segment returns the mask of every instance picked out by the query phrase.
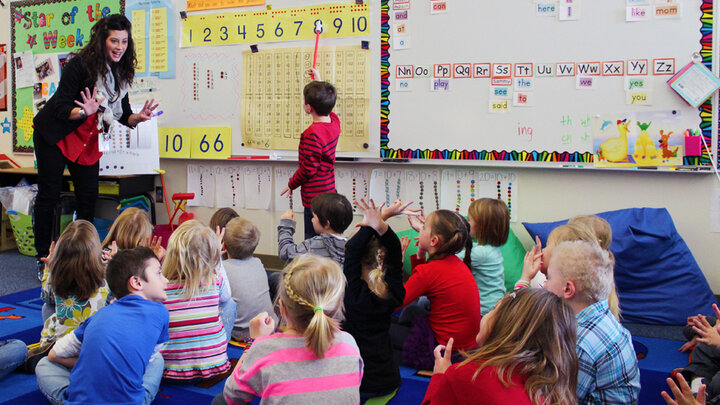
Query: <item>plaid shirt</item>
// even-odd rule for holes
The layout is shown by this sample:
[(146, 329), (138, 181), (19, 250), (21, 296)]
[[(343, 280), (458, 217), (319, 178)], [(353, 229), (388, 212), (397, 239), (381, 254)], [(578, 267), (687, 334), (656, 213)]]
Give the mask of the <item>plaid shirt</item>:
[(607, 300), (603, 300), (589, 306), (576, 315), (578, 326), (578, 334), (577, 349), (579, 365), (577, 396), (579, 404), (637, 404), (640, 390), (640, 381), (637, 360), (629, 332), (621, 326), (609, 311)]

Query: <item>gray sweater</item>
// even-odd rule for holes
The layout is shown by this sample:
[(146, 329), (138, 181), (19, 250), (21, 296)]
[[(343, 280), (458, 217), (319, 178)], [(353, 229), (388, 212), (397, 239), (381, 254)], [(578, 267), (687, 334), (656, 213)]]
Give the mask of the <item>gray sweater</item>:
[(232, 298), (237, 304), (237, 313), (232, 333), (232, 337), (237, 340), (246, 340), (249, 336), (249, 323), (252, 318), (264, 311), (268, 313), (277, 324), (277, 318), (273, 310), (269, 292), (267, 274), (262, 263), (258, 258), (251, 257), (246, 259), (230, 259), (223, 261), (232, 293)]
[(302, 254), (309, 253), (335, 260), (341, 267), (344, 263), (345, 249), (346, 238), (338, 237), (330, 234), (324, 233), (295, 245), (293, 237), (295, 231), (296, 223), (294, 220), (286, 219), (281, 219), (278, 229), (278, 238), (279, 258), (284, 261), (290, 261)]

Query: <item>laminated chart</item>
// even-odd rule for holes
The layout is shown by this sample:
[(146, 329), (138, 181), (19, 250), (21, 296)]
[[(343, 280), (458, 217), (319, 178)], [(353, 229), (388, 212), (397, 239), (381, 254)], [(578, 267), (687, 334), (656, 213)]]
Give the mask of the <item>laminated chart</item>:
[[(312, 65), (314, 47), (270, 49), (255, 53), (248, 51), (243, 52), (242, 81), (242, 102), (241, 109), (244, 147), (268, 149), (297, 149), (301, 133), (311, 124), (311, 117), (302, 110), (303, 99), (302, 92), (304, 87), (310, 80), (306, 72)], [(369, 94), (369, 52), (358, 47), (349, 46), (345, 47), (322, 47), (318, 52), (317, 67), (323, 79), (333, 84), (338, 92), (336, 105), (333, 111), (340, 117), (342, 130), (338, 144), (337, 151), (363, 151), (368, 140)]]
[(270, 42), (315, 39), (315, 23), (321, 20), (323, 29), (321, 33), (323, 39), (363, 36), (370, 36), (369, 13), (369, 4), (341, 3), (268, 10), (245, 11), (211, 14), (193, 15), (183, 19), (181, 47)]

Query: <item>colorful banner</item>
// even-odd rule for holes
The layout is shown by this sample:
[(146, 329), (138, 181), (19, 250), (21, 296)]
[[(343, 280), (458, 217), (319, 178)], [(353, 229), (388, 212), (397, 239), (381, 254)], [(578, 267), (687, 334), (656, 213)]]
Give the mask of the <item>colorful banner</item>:
[(321, 38), (335, 38), (359, 36), (369, 36), (369, 4), (343, 3), (268, 10), (214, 14), (208, 14), (189, 16), (183, 22), (181, 47), (200, 46), (316, 39), (315, 26), (318, 21), (322, 23)]
[(3, 44), (0, 44), (0, 111), (7, 111), (7, 81), (7, 62), (8, 58), (7, 51), (7, 45)]
[(187, 11), (194, 11), (216, 9), (229, 8), (244, 7), (265, 4), (265, 0), (187, 0)]
[[(124, 0), (107, 0), (100, 3), (95, 0), (29, 0), (10, 3), (11, 35), (11, 51), (13, 55), (26, 51), (31, 51), (35, 61), (35, 75), (34, 79), (36, 86), (17, 88), (13, 80), (12, 85), (14, 131), (13, 136), (13, 152), (32, 152), (32, 136), (33, 132), (32, 121), (35, 111), (45, 105), (42, 101), (50, 98), (55, 93), (63, 64), (67, 59), (65, 55), (79, 50), (85, 46), (89, 40), (92, 26), (101, 18), (110, 14), (122, 13), (124, 8)], [(16, 66), (13, 62), (11, 66), (15, 78)]]

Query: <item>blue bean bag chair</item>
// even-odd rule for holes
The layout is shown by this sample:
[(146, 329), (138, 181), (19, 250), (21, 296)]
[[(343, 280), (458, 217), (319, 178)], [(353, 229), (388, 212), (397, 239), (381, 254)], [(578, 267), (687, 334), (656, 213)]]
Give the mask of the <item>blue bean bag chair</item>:
[[(687, 317), (691, 315), (712, 313), (712, 304), (717, 302), (702, 272), (689, 249), (677, 231), (670, 215), (666, 209), (644, 208), (633, 208), (595, 214), (610, 222), (613, 234), (613, 240), (610, 249), (616, 258), (615, 273), (615, 281), (619, 298), (622, 318), (624, 322), (664, 325), (685, 325)], [(532, 237), (539, 236), (544, 246), (550, 233), (554, 228), (568, 221), (567, 220), (548, 223), (522, 223)]]

